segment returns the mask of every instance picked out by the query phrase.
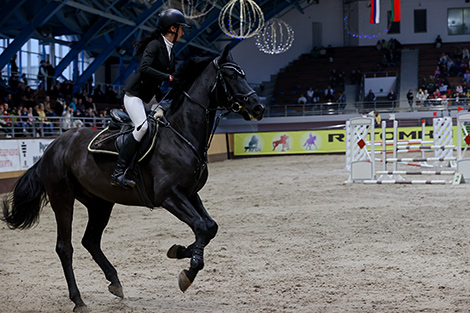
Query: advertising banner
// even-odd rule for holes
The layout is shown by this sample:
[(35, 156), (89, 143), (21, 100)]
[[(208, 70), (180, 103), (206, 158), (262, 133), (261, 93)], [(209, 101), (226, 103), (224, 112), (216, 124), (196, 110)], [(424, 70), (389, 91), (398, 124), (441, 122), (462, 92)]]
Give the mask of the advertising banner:
[(20, 151), (20, 170), (27, 170), (37, 162), (43, 155), (45, 150), (48, 146), (54, 139), (33, 139), (31, 140), (18, 140), (18, 144)]
[[(298, 154), (321, 153), (334, 153), (346, 151), (346, 132), (343, 128), (336, 130), (320, 130), (298, 131), (271, 132), (249, 133), (239, 133), (234, 135), (234, 155), (239, 156), (262, 155)], [(422, 138), (422, 127), (399, 127), (397, 135), (397, 140), (409, 140)], [(433, 126), (426, 126), (424, 136), (426, 140), (433, 140)], [(393, 128), (386, 128), (386, 140), (393, 140)], [(382, 129), (375, 129), (375, 141), (381, 141), (382, 133)], [(456, 126), (453, 126), (453, 133), (457, 131)], [(456, 136), (454, 136), (454, 145), (456, 142)], [(371, 139), (367, 138), (368, 142)], [(391, 147), (386, 148), (391, 149)]]
[(5, 140), (1, 142), (0, 151), (0, 172), (10, 172), (19, 170), (20, 166), (19, 152), (18, 145), (17, 141), (13, 140)]
[(234, 155), (240, 156), (244, 155), (297, 154), (319, 153), (338, 152), (344, 152), (346, 140), (344, 128), (339, 130), (323, 130), (301, 131), (273, 132), (251, 133), (240, 133), (234, 135)]
[(29, 169), (35, 162), (41, 158), (45, 150), (54, 139), (25, 139), (23, 140), (2, 140), (0, 147), (0, 172), (9, 172), (25, 170)]

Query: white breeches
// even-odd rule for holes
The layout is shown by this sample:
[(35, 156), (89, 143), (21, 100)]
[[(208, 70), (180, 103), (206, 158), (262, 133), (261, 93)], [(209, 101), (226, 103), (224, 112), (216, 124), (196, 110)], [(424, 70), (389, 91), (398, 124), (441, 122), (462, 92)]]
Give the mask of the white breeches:
[(133, 130), (133, 135), (136, 141), (140, 142), (143, 137), (147, 131), (148, 127), (147, 118), (143, 101), (139, 98), (131, 95), (125, 94), (124, 97), (124, 104), (125, 108), (135, 127), (134, 132)]

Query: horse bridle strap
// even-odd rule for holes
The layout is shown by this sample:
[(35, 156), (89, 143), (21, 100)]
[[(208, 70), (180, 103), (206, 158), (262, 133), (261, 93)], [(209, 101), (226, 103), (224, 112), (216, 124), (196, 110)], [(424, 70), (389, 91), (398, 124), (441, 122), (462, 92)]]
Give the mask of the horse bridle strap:
[(231, 92), (227, 86), (222, 70), (225, 69), (231, 69), (237, 72), (240, 76), (245, 77), (245, 72), (235, 63), (229, 62), (219, 65), (219, 58), (215, 58), (213, 63), (217, 71), (216, 80), (210, 92), (215, 92), (217, 99), (218, 97), (218, 92), (217, 87), (220, 83), (223, 89), (223, 92), (227, 100), (227, 104), (231, 111), (236, 113), (240, 111), (245, 108), (240, 104), (240, 99), (246, 102), (250, 96), (257, 93), (253, 90), (244, 94), (235, 93)]

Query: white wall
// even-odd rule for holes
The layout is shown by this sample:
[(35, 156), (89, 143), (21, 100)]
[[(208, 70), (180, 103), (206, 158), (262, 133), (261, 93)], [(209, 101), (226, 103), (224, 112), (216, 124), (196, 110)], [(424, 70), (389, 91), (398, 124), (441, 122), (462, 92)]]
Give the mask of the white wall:
[[(470, 35), (447, 35), (447, 8), (469, 8), (470, 4), (462, 0), (401, 0), (401, 11), (400, 34), (384, 34), (379, 38), (388, 41), (391, 37), (395, 38), (404, 44), (427, 43), (433, 42), (439, 33), (444, 42), (459, 42), (470, 41)], [(387, 0), (380, 1), (381, 6), (380, 15), (380, 24), (369, 24), (370, 10), (368, 6), (368, 1), (360, 1), (358, 6), (359, 14), (363, 18), (363, 22), (359, 21), (358, 24), (359, 31), (368, 34), (375, 34), (387, 28), (388, 23), (387, 18), (387, 11), (391, 11), (391, 1)], [(427, 10), (427, 33), (414, 33), (414, 10)], [(374, 45), (378, 40), (359, 39), (359, 46), (370, 45)]]
[[(281, 18), (295, 30), (295, 39), (293, 45), (287, 52), (277, 55), (269, 55), (259, 51), (255, 43), (255, 37), (245, 40), (236, 46), (232, 51), (235, 61), (245, 69), (248, 81), (252, 83), (260, 83), (264, 81), (269, 81), (272, 74), (277, 74), (283, 68), (302, 54), (311, 52), (312, 46), (312, 22), (318, 22), (322, 24), (323, 46), (330, 44), (334, 47), (344, 46), (343, 0), (321, 0), (320, 4), (308, 7), (302, 15), (298, 10), (292, 10)], [(470, 7), (470, 3), (466, 3), (465, 0), (401, 0), (401, 34), (388, 34), (383, 32), (387, 27), (387, 13), (391, 8), (391, 0), (381, 0), (381, 23), (376, 25), (369, 23), (370, 12), (369, 1), (365, 0), (349, 7), (354, 11), (344, 13), (357, 20), (350, 22), (357, 28), (356, 33), (371, 35), (381, 33), (378, 38), (352, 40), (351, 43), (357, 42), (361, 46), (375, 45), (378, 39), (384, 39), (388, 41), (392, 37), (397, 39), (404, 44), (419, 43), (432, 43), (439, 33), (445, 42), (457, 42), (470, 41), (470, 35), (447, 36), (447, 8), (459, 8)], [(427, 9), (427, 33), (414, 33), (414, 9)], [(226, 43), (221, 41), (221, 45)]]
[(251, 83), (259, 83), (263, 81), (269, 81), (272, 74), (277, 74), (281, 68), (286, 67), (288, 63), (296, 59), (302, 54), (311, 52), (312, 47), (312, 22), (317, 22), (322, 23), (322, 31), (323, 45), (342, 46), (343, 44), (342, 0), (329, 0), (327, 1), (322, 1), (317, 5), (312, 5), (305, 10), (303, 15), (297, 10), (293, 10), (280, 18), (293, 28), (295, 35), (293, 44), (287, 52), (276, 55), (272, 55), (261, 52), (255, 44), (256, 39), (252, 38), (245, 40), (240, 43), (232, 50), (232, 54), (236, 62), (245, 69), (247, 80)]

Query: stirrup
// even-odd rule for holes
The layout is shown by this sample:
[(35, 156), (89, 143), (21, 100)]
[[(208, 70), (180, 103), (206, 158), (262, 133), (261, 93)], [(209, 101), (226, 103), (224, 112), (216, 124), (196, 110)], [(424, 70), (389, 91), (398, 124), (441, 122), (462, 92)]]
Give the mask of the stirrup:
[(120, 187), (126, 189), (130, 189), (134, 188), (136, 184), (134, 180), (128, 179), (125, 177), (125, 173), (121, 174), (123, 175), (113, 175), (111, 179), (111, 185)]

